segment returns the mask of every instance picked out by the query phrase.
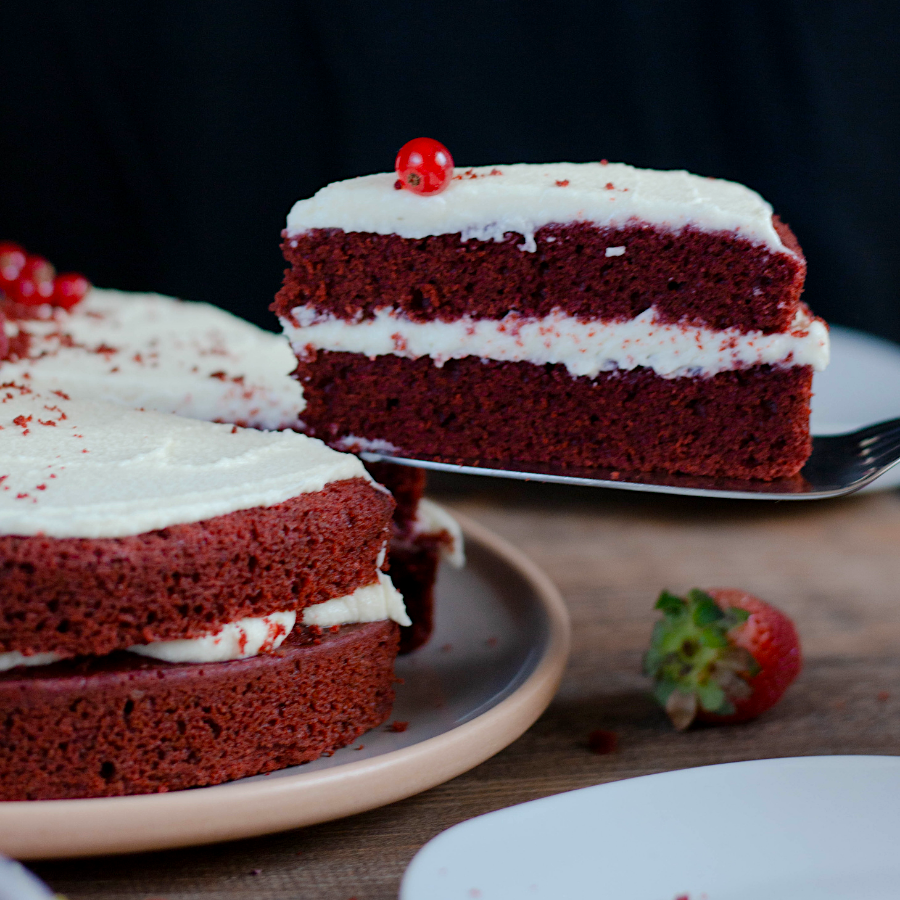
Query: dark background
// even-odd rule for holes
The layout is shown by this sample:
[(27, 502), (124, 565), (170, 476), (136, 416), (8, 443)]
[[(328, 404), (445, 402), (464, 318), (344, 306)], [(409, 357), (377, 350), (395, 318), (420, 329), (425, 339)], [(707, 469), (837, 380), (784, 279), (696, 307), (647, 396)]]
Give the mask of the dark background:
[(282, 278), (278, 236), (291, 203), (333, 180), (391, 168), (398, 147), (421, 133), (444, 141), (461, 165), (516, 162), (614, 160), (736, 179), (760, 191), (795, 231), (809, 259), (807, 299), (821, 316), (900, 340), (900, 256), (897, 244), (900, 44), (895, 4), (806, 0), (727, 2), (620, 0), (521, 2), (298, 2), (259, 0), (172, 2), (3, 4), (0, 40), (0, 237), (16, 240), (67, 269), (79, 269), (101, 286), (158, 291), (213, 302), (272, 328), (276, 325), (267, 307)]

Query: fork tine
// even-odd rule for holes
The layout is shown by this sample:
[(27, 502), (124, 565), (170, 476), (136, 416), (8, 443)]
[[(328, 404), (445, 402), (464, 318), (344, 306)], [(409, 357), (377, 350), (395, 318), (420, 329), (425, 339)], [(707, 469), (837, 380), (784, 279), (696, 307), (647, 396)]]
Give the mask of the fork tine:
[(896, 418), (875, 424), (845, 435), (848, 438), (853, 438), (860, 447), (867, 446), (880, 439), (887, 438), (896, 435), (900, 436), (900, 418)]
[(879, 466), (885, 466), (900, 458), (900, 445), (882, 450), (878, 453), (866, 458), (867, 462)]

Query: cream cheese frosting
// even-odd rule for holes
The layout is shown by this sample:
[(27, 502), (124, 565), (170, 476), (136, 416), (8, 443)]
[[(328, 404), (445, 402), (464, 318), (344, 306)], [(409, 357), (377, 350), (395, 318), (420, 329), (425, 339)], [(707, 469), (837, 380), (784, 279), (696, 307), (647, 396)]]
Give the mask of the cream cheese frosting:
[(704, 375), (762, 364), (801, 366), (809, 365), (819, 372), (828, 364), (829, 342), (827, 325), (800, 309), (790, 331), (768, 334), (727, 329), (723, 330), (659, 322), (652, 307), (631, 320), (586, 322), (558, 310), (544, 318), (526, 318), (511, 312), (501, 320), (463, 318), (452, 321), (413, 322), (396, 310), (382, 308), (369, 320), (349, 321), (320, 313), (312, 307), (296, 307), (281, 323), (298, 356), (310, 349), (359, 353), (371, 357), (390, 354), (409, 358), (430, 357), (439, 367), (448, 360), (470, 357), (502, 361), (565, 365), (571, 375), (594, 377), (602, 372), (648, 367), (664, 378)]
[(410, 191), (394, 189), (395, 173), (374, 174), (330, 184), (311, 198), (298, 201), (288, 214), (286, 232), (288, 237), (313, 229), (336, 228), (346, 231), (398, 235), (407, 239), (460, 232), (463, 240), (501, 240), (509, 232), (523, 235), (522, 250), (536, 251), (534, 233), (544, 225), (577, 221), (619, 228), (636, 219), (676, 232), (689, 225), (703, 231), (730, 231), (775, 253), (796, 255), (783, 244), (772, 223), (773, 208), (754, 191), (732, 181), (698, 176), (684, 171), (645, 170), (619, 163), (504, 164), (456, 170), (449, 187), (437, 195), (418, 195)]
[(4, 361), (0, 371), (4, 381), (19, 381), (26, 376), (49, 389), (59, 389), (76, 399), (100, 400), (212, 421), (237, 422), (268, 430), (294, 426), (305, 403), (300, 385), (289, 377), (297, 362), (283, 336), (270, 333), (209, 304), (186, 302), (159, 295), (93, 289), (71, 312), (47, 306), (41, 310), (45, 318), (6, 321), (6, 334), (13, 342), (21, 331), (28, 335), (24, 358)]
[(0, 672), (4, 672), (19, 666), (37, 666), (50, 664), (59, 660), (60, 656), (53, 652), (38, 653), (30, 655), (25, 655), (17, 651), (8, 651), (0, 653)]
[(319, 491), (328, 483), (360, 477), (372, 482), (358, 458), (331, 450), (319, 441), (294, 432), (267, 432), (199, 421), (162, 413), (126, 409), (112, 404), (72, 400), (65, 393), (33, 389), (27, 383), (6, 382), (0, 389), (0, 534), (92, 538), (128, 536), (181, 523), (192, 523), (238, 510), (276, 505), (300, 494)]
[(431, 534), (446, 532), (450, 537), (451, 542), (444, 554), (448, 562), (456, 568), (462, 568), (465, 564), (464, 542), (461, 527), (449, 512), (437, 504), (425, 498), (421, 498), (417, 507), (416, 516), (413, 528), (415, 534)]
[(128, 648), (129, 652), (172, 663), (199, 663), (227, 661), (255, 656), (278, 648), (294, 627), (297, 613), (290, 611), (273, 613), (262, 617), (249, 617), (227, 624), (217, 632), (193, 639), (179, 639), (154, 642), (144, 645), (135, 645)]
[(390, 619), (405, 627), (412, 624), (406, 612), (402, 596), (385, 573), (377, 572), (377, 581), (343, 597), (335, 598), (307, 607), (303, 611), (303, 624), (322, 627), (378, 621)]

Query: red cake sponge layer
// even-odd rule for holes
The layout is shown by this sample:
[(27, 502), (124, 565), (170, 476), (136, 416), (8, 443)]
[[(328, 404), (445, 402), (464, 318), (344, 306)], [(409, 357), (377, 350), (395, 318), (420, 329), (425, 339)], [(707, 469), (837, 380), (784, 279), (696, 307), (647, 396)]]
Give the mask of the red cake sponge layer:
[(180, 665), (155, 662), (123, 653), (100, 659), (66, 662), (0, 675), (0, 716), (5, 723), (0, 750), (0, 800), (28, 800), (152, 793), (220, 783), (309, 761), (354, 741), (359, 735), (387, 720), (393, 701), (393, 663), (397, 652), (398, 630), (394, 622), (384, 621), (343, 627), (339, 632), (316, 636), (310, 629), (296, 628), (277, 652), (225, 663)]
[[(458, 232), (415, 239), (366, 233), (346, 233), (338, 229), (316, 229), (285, 238), (282, 248), (290, 267), (272, 308), (279, 316), (289, 318), (293, 308), (308, 305), (343, 319), (371, 318), (380, 307), (400, 310), (413, 321), (455, 320), (461, 317), (500, 319), (512, 310), (526, 317), (543, 317), (558, 309), (585, 320), (629, 319), (654, 306), (658, 320), (710, 327), (771, 332), (788, 330), (796, 313), (807, 267), (793, 233), (775, 217), (774, 226), (792, 253), (776, 253), (727, 232), (706, 232), (687, 227), (675, 233), (640, 223), (621, 228), (600, 227), (584, 222), (546, 226), (535, 232), (536, 252), (521, 251), (522, 235), (510, 233), (503, 242), (463, 240)], [(625, 247), (625, 254), (606, 257), (607, 248)]]
[(771, 480), (797, 474), (812, 449), (808, 423), (812, 376), (811, 367), (780, 368), (765, 366), (722, 372), (709, 377), (663, 379), (647, 368), (604, 373), (595, 378), (571, 376), (565, 366), (491, 361), (468, 357), (436, 366), (426, 357), (413, 360), (391, 355), (370, 358), (359, 354), (318, 351), (301, 360), (296, 371), (308, 404), (302, 416), (309, 433), (330, 443), (349, 435), (393, 443), (403, 454), (451, 462), (498, 461), (531, 462), (618, 469), (627, 472), (660, 470), (688, 474)]
[(394, 504), (389, 495), (360, 477), (326, 485), (321, 491), (303, 494), (278, 505), (242, 510), (196, 523), (179, 525), (126, 538), (82, 539), (0, 535), (0, 651), (55, 652), (65, 655), (101, 655), (136, 644), (201, 636), (240, 618), (302, 608), (343, 595), (375, 581), (378, 557), (389, 534), (389, 524)]

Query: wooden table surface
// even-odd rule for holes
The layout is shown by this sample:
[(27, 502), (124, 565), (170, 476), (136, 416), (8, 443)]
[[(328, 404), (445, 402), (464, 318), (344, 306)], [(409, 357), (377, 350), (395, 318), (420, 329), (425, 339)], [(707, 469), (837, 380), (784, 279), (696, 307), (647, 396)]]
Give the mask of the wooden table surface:
[[(569, 789), (675, 768), (763, 757), (844, 753), (900, 753), (900, 494), (891, 492), (830, 501), (781, 503), (699, 500), (445, 476), (432, 480), (430, 495), (499, 532), (543, 567), (567, 600), (574, 626), (573, 653), (558, 697), (537, 723), (514, 744), (474, 770), (419, 796), (352, 818), (282, 834), (221, 845), (134, 856), (31, 864), (35, 871), (72, 900), (83, 898), (315, 898), (319, 900), (385, 900), (396, 897), (402, 872), (420, 846), (447, 827), (481, 813)], [(805, 670), (777, 708), (751, 724), (675, 733), (648, 697), (639, 662), (654, 619), (653, 602), (662, 586), (681, 591), (695, 585), (743, 587), (781, 606), (797, 622), (805, 654)], [(589, 751), (586, 738), (593, 729), (613, 730), (619, 738), (616, 751), (602, 756)]]

